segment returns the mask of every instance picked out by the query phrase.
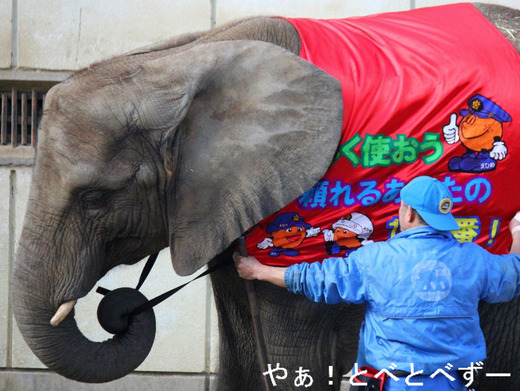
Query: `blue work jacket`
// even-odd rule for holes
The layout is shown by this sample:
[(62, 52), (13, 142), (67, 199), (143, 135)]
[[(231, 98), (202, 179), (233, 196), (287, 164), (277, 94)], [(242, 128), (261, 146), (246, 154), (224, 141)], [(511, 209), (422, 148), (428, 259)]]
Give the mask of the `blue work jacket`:
[(366, 348), (366, 362), (375, 368), (384, 369), (395, 363), (396, 369), (410, 372), (412, 362), (416, 371), (423, 370), (425, 374), (432, 374), (450, 364), (456, 370), (485, 359), (486, 355), (485, 341), (479, 323), (478, 304), (480, 299), (491, 303), (508, 301), (520, 293), (520, 257), (516, 255), (494, 255), (474, 243), (459, 243), (450, 232), (442, 232), (429, 227), (418, 227), (403, 231), (388, 241), (371, 244), (361, 248), (345, 258), (330, 258), (320, 262), (299, 264), (289, 267), (285, 274), (285, 284), (290, 291), (305, 295), (313, 301), (333, 304), (341, 302), (366, 303), (365, 321), (361, 333), (362, 343)]

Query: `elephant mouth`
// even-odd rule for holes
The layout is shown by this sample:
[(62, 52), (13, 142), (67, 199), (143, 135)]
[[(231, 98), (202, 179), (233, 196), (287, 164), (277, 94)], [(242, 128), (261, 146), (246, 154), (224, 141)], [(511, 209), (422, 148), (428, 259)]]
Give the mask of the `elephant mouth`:
[(150, 253), (143, 250), (143, 239), (138, 237), (126, 237), (124, 238), (116, 238), (106, 243), (105, 248), (106, 258), (101, 271), (100, 279), (116, 266), (123, 264), (128, 265), (132, 265), (138, 262), (147, 256)]

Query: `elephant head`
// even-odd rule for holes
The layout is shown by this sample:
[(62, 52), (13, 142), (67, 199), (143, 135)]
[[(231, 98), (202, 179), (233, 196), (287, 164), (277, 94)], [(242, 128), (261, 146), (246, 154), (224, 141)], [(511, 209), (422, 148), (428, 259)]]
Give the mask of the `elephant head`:
[[(249, 227), (284, 206), (313, 185), (328, 168), (339, 141), (343, 108), (339, 83), (325, 73), (286, 50), (271, 44), (248, 41), (210, 43), (124, 56), (91, 66), (54, 88), (48, 93), (40, 126), (37, 152), (28, 206), (18, 250), (13, 279), (13, 308), (18, 325), (27, 343), (43, 363), (66, 377), (85, 382), (106, 382), (125, 375), (141, 364), (152, 344), (154, 329), (153, 316), (146, 312), (133, 317), (127, 330), (102, 343), (89, 342), (78, 329), (72, 313), (57, 326), (51, 326), (50, 319), (63, 303), (72, 303), (86, 295), (106, 272), (120, 264), (131, 264), (169, 245), (175, 271), (182, 275), (191, 274), (224, 250)], [(125, 303), (123, 311), (130, 311), (133, 304)]]

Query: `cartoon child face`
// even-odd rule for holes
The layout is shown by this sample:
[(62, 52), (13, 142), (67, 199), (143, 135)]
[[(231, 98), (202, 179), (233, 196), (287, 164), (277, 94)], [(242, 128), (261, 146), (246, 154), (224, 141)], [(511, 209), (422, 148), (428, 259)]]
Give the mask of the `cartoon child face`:
[(343, 227), (336, 227), (334, 230), (334, 241), (338, 244), (345, 247), (350, 248), (356, 248), (361, 246), (360, 242), (357, 238), (357, 234), (354, 232), (347, 229)]
[(461, 142), (465, 147), (474, 151), (490, 150), (493, 148), (493, 144), (496, 140), (496, 138), (501, 138), (503, 134), (502, 124), (493, 118), (481, 118), (469, 113), (461, 121), (459, 125), (459, 135)]
[(288, 228), (275, 231), (271, 233), (273, 239), (273, 243), (275, 247), (289, 248), (293, 248), (297, 247), (302, 243), (306, 236), (306, 231), (305, 227), (301, 227), (293, 226)]

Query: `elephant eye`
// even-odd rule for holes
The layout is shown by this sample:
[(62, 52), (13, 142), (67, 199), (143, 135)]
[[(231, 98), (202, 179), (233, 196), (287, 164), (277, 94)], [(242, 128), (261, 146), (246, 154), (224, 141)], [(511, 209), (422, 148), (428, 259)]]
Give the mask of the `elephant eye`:
[(82, 204), (83, 208), (88, 209), (98, 209), (105, 205), (106, 203), (105, 196), (104, 198), (104, 193), (100, 191), (92, 191), (87, 193), (82, 196)]

